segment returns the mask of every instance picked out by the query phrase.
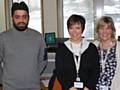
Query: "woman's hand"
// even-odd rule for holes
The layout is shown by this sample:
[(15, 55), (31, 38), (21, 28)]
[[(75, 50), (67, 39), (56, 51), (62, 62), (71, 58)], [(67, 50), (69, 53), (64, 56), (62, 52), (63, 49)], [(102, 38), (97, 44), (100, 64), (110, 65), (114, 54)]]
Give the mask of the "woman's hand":
[(77, 88), (73, 87), (72, 87), (68, 90), (79, 90)]
[[(77, 88), (73, 87), (72, 87), (68, 90), (79, 90)], [(89, 89), (86, 87), (85, 86), (83, 90), (91, 90)]]
[(83, 90), (91, 90), (89, 89), (86, 87), (85, 86)]

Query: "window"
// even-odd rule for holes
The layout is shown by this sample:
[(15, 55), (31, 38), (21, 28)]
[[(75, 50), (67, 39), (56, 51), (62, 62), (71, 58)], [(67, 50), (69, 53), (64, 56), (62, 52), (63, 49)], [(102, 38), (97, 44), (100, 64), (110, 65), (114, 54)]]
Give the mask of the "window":
[[(94, 39), (95, 33), (94, 34), (95, 30), (96, 23), (98, 19), (99, 18), (103, 15), (106, 15), (112, 17), (115, 23), (116, 31), (116, 37), (120, 36), (120, 29), (119, 31), (120, 25), (120, 0), (59, 0), (58, 6), (59, 8), (58, 12), (58, 16), (59, 22), (57, 23), (61, 23), (58, 25), (60, 25), (58, 29), (62, 29), (58, 32), (61, 34), (62, 33), (63, 33), (65, 34), (60, 36), (67, 38), (65, 37), (69, 37), (68, 31), (67, 28), (67, 21), (68, 17), (72, 14), (78, 14), (83, 15), (86, 19), (86, 25), (84, 33), (83, 31), (83, 36), (84, 36), (88, 39)], [(63, 29), (63, 32), (60, 32), (62, 30)], [(60, 20), (62, 19), (63, 21)], [(61, 28), (62, 26), (63, 28)], [(60, 4), (62, 5), (59, 5)], [(60, 13), (61, 12), (63, 13)]]
[(28, 27), (29, 25), (29, 27), (34, 29), (42, 33), (42, 22), (41, 24), (42, 20), (42, 17), (41, 19), (42, 15), (41, 12), (42, 14), (41, 9), (42, 11), (41, 6), (41, 0), (13, 0), (13, 2), (19, 2), (23, 1), (28, 5), (30, 13), (30, 19)]
[(120, 27), (120, 0), (104, 0), (104, 14), (112, 17), (115, 23), (116, 29), (116, 37), (120, 36), (120, 29), (119, 31)]
[(86, 25), (85, 29), (83, 33), (83, 37), (84, 36), (89, 39), (93, 39), (94, 37), (94, 23), (93, 8), (93, 0), (63, 0), (63, 19), (64, 25), (63, 23), (64, 31), (64, 37), (69, 37), (68, 31), (67, 28), (67, 23), (66, 25), (68, 17), (72, 14), (79, 14), (84, 16), (86, 20)]

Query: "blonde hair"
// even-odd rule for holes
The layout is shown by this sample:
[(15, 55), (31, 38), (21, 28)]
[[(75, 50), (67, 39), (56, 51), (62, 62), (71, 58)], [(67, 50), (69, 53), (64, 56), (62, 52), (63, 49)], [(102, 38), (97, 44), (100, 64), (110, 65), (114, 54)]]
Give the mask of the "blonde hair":
[(116, 30), (113, 19), (111, 17), (107, 16), (102, 16), (98, 21), (98, 22), (96, 26), (96, 30), (97, 38), (99, 41), (98, 32), (99, 28), (106, 26), (107, 25), (110, 29), (111, 27), (112, 32), (111, 39), (112, 37), (112, 41), (116, 41), (115, 35), (116, 31)]

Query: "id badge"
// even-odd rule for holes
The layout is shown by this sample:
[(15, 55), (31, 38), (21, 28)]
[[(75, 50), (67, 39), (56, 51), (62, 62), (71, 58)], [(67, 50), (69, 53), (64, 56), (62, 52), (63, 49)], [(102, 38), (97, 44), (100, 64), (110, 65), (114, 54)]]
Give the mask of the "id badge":
[(100, 85), (100, 90), (109, 90), (109, 87), (104, 85)]
[(74, 87), (77, 88), (83, 88), (83, 82), (74, 82)]

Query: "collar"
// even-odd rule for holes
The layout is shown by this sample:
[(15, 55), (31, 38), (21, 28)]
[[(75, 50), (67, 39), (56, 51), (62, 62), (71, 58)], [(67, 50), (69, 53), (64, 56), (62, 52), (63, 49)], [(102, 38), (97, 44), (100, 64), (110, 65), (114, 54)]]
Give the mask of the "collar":
[[(82, 42), (81, 55), (89, 46), (90, 42), (86, 41), (88, 40), (83, 39)], [(73, 53), (73, 51), (70, 44), (71, 44), (71, 41), (69, 40), (65, 41), (64, 43), (69, 50)]]

